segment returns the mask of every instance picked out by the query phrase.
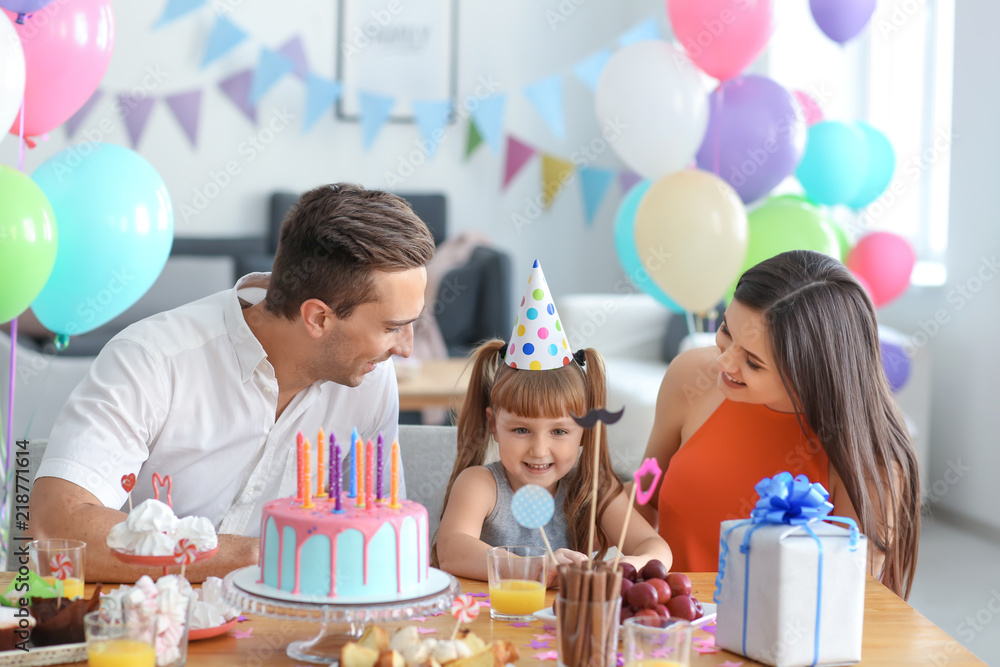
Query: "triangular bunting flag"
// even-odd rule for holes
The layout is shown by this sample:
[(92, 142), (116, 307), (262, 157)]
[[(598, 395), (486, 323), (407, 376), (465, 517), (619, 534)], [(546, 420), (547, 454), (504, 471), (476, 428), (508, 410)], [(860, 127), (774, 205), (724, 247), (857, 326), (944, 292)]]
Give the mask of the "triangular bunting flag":
[(556, 137), (565, 138), (565, 128), (563, 110), (563, 93), (562, 78), (561, 74), (556, 74), (524, 87), (525, 94), (545, 121)]
[(637, 173), (630, 170), (624, 170), (620, 172), (619, 177), (620, 189), (623, 194), (628, 192), (638, 183), (643, 180), (642, 176)]
[(384, 124), (387, 120), (396, 102), (395, 98), (362, 91), (359, 91), (364, 148), (368, 150)]
[(261, 52), (261, 56), (254, 74), (250, 94), (250, 103), (256, 105), (262, 96), (286, 74), (292, 71), (295, 66), (294, 62), (285, 56), (269, 49), (263, 48)]
[(585, 219), (588, 225), (592, 223), (610, 185), (614, 179), (615, 171), (586, 167), (580, 169), (581, 185), (584, 199)]
[(342, 88), (339, 82), (327, 80), (312, 73), (308, 73), (306, 79), (307, 90), (306, 111), (303, 127), (304, 131), (308, 131), (320, 117), (325, 112), (340, 98)]
[(308, 72), (308, 65), (301, 38), (299, 36), (295, 36), (279, 48), (278, 52), (286, 57), (293, 62), (294, 66), (293, 72), (299, 79), (306, 80)]
[(200, 65), (202, 69), (216, 60), (247, 38), (247, 33), (223, 16), (219, 16), (210, 34), (207, 46)]
[(507, 135), (507, 151), (504, 172), (503, 189), (506, 189), (508, 185), (529, 159), (536, 153), (536, 149), (518, 140), (512, 136)]
[(64, 124), (67, 132), (67, 139), (70, 139), (98, 101), (102, 98), (104, 93), (100, 89), (96, 89), (90, 97)]
[(249, 101), (249, 94), (254, 71), (247, 69), (230, 76), (219, 82), (219, 87), (226, 95), (253, 123), (257, 123), (256, 108)]
[(137, 146), (148, 121), (155, 99), (151, 97), (137, 98), (127, 95), (118, 95), (118, 106), (127, 129), (133, 149)]
[(169, 23), (183, 15), (188, 13), (204, 5), (206, 0), (168, 0), (167, 5), (160, 17), (154, 25), (154, 28), (158, 28)]
[(574, 65), (573, 68), (574, 74), (586, 85), (593, 91), (596, 91), (598, 81), (605, 66), (612, 55), (611, 49), (602, 49)]
[(171, 95), (164, 98), (167, 104), (180, 124), (193, 147), (197, 149), (197, 139), (202, 91), (198, 89), (187, 92)]
[(505, 94), (496, 94), (481, 100), (478, 108), (473, 111), (472, 115), (478, 130), (484, 140), (495, 154), (499, 154), (501, 149), (502, 131), (506, 99)]
[(450, 117), (453, 103), (449, 100), (413, 100), (412, 106), (417, 126), (424, 144), (423, 144), (429, 158), (434, 156), (438, 144), (444, 135), (444, 128)]
[(474, 120), (470, 117), (468, 125), (467, 141), (464, 158), (468, 159), (475, 150), (483, 143), (483, 139)]
[(564, 186), (573, 176), (575, 166), (570, 162), (544, 153), (542, 154), (543, 208), (549, 208)]
[(617, 42), (619, 47), (622, 48), (636, 42), (646, 40), (654, 40), (661, 39), (661, 34), (656, 17), (651, 17), (632, 28), (618, 38)]

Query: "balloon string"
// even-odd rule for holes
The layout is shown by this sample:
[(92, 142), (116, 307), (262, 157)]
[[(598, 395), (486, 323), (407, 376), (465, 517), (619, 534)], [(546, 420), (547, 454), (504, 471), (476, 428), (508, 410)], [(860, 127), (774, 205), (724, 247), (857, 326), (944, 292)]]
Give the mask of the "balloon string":
[(22, 94), (22, 99), (20, 107), (19, 128), (19, 154), (18, 169), (23, 172), (24, 170), (25, 147), (24, 132), (24, 120), (25, 98)]
[(718, 177), (720, 173), (720, 154), (721, 136), (722, 114), (724, 87), (721, 82), (717, 90), (714, 136), (713, 167), (713, 173)]

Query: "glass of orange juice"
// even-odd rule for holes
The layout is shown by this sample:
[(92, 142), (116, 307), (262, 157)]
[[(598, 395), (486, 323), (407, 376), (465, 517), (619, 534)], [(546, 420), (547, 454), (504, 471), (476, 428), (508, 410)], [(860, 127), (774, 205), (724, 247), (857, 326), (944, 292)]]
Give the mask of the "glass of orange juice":
[(155, 645), (156, 629), (156, 620), (155, 615), (142, 616), (134, 615), (124, 622), (121, 617), (110, 617), (101, 611), (95, 611), (85, 615), (84, 622), (88, 659), (88, 666), (93, 667), (155, 667), (156, 663)]
[(503, 546), (491, 548), (487, 553), (487, 560), (491, 617), (498, 620), (509, 621), (534, 620), (533, 613), (545, 608), (545, 595), (547, 579), (547, 552), (541, 548), (529, 546)]
[(81, 598), (84, 594), (86, 543), (82, 541), (62, 539), (33, 540), (28, 543), (29, 567), (50, 584), (57, 588), (62, 587), (62, 596), (69, 599)]
[(689, 667), (692, 638), (692, 627), (687, 621), (661, 617), (637, 616), (626, 619), (623, 624), (625, 648), (624, 655), (626, 667)]

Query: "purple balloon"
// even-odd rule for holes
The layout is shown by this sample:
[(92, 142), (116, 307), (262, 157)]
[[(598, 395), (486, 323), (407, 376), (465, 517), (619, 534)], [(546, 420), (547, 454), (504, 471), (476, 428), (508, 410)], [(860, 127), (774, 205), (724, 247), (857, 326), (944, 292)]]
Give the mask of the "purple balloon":
[(813, 18), (817, 25), (830, 39), (841, 44), (845, 43), (857, 35), (868, 23), (876, 7), (876, 0), (810, 0), (810, 7)]
[(881, 339), (880, 343), (883, 368), (892, 392), (896, 392), (904, 387), (909, 378), (911, 370), (911, 364), (910, 357), (901, 346)]
[[(39, 10), (52, 3), (54, 0), (0, 0), (0, 7), (7, 10), (21, 15), (34, 13)], [(16, 19), (21, 22), (21, 16)]]
[(800, 107), (789, 92), (771, 79), (756, 75), (744, 75), (725, 82), (710, 95), (710, 114), (706, 135), (696, 156), (699, 169), (715, 173), (733, 186), (745, 204), (764, 196), (794, 171), (803, 154), (806, 138), (806, 126)]

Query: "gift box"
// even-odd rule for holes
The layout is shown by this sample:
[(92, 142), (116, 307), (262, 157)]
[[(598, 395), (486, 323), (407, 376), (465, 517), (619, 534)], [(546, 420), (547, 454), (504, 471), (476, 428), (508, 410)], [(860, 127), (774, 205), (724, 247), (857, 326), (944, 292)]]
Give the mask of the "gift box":
[[(803, 475), (794, 479), (786, 472), (757, 484), (761, 498), (748, 520), (725, 521), (721, 524), (719, 577), (716, 590), (717, 616), (716, 646), (775, 667), (848, 664), (861, 660), (867, 542), (852, 520), (828, 516), (832, 509), (825, 489), (819, 484), (811, 484)], [(847, 529), (830, 522), (846, 522)]]

